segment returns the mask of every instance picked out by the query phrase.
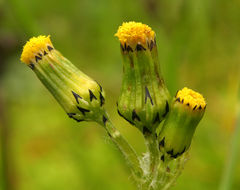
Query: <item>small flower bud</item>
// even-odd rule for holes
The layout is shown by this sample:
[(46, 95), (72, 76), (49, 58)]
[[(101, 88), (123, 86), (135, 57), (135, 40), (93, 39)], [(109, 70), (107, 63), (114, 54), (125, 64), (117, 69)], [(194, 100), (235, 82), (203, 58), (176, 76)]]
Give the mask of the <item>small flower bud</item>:
[(206, 108), (206, 104), (204, 99), (202, 95), (192, 90), (185, 87), (181, 90), (177, 92), (176, 96), (174, 99), (170, 108), (170, 111), (164, 122), (163, 126), (158, 137), (159, 141), (159, 146), (161, 152), (168, 154), (172, 158), (176, 158), (182, 154), (189, 149), (195, 130), (198, 124), (202, 118), (204, 114)]
[(154, 132), (156, 128), (166, 115), (169, 109), (168, 101), (170, 97), (161, 75), (160, 66), (159, 62), (155, 37), (155, 32), (148, 26), (141, 23), (132, 22), (122, 23), (115, 36), (117, 36), (120, 42), (121, 51), (123, 59), (123, 78), (120, 96), (118, 102), (118, 113), (129, 122), (134, 125), (144, 133), (147, 132)]
[(34, 37), (29, 40), (24, 47), (21, 57), (21, 61), (28, 65), (35, 73), (40, 80), (52, 94), (59, 103), (67, 113), (69, 117), (79, 122), (85, 120), (85, 121), (98, 119), (99, 113), (103, 112), (102, 106), (104, 103), (104, 93), (101, 86), (95, 81), (83, 73), (74, 66), (70, 61), (63, 57), (61, 53), (56, 50), (51, 43), (50, 36), (37, 36), (39, 37)]

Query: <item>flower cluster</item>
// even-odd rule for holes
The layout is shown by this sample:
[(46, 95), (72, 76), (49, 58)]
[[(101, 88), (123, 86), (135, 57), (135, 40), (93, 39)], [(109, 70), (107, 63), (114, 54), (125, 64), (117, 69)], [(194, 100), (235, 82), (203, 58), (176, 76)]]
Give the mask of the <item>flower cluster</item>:
[[(147, 152), (142, 158), (138, 156), (134, 150), (121, 135), (111, 122), (104, 107), (105, 99), (105, 93), (101, 86), (94, 80), (82, 72), (77, 68), (59, 52), (54, 47), (49, 36), (40, 36), (31, 38), (24, 47), (21, 57), (21, 61), (30, 67), (43, 84), (51, 93), (66, 112), (68, 116), (78, 122), (83, 121), (94, 121), (103, 126), (109, 136), (125, 157), (141, 190), (158, 189), (163, 186), (166, 190), (181, 172), (184, 164), (184, 155), (189, 149), (196, 128), (203, 116), (206, 108), (206, 103), (202, 95), (190, 89), (185, 87), (177, 92), (175, 98), (171, 96), (165, 84), (161, 71), (158, 55), (156, 39), (156, 34), (150, 27), (144, 24), (135, 22), (128, 22), (121, 25), (115, 35), (120, 40), (120, 49), (123, 60), (123, 76), (121, 90), (117, 104), (118, 114), (132, 125), (139, 129), (143, 135), (147, 146)], [(177, 161), (176, 167), (171, 168)]]
[(129, 122), (145, 133), (155, 133), (162, 121), (164, 121), (163, 127), (158, 135), (160, 151), (167, 154), (172, 158), (176, 158), (185, 152), (189, 147), (196, 127), (203, 115), (206, 107), (205, 101), (202, 95), (186, 87), (178, 91), (173, 99), (170, 96), (161, 74), (156, 42), (155, 33), (150, 27), (142, 23), (128, 22), (121, 25), (115, 35), (119, 38), (123, 60), (123, 79), (121, 92), (118, 103), (118, 113)]

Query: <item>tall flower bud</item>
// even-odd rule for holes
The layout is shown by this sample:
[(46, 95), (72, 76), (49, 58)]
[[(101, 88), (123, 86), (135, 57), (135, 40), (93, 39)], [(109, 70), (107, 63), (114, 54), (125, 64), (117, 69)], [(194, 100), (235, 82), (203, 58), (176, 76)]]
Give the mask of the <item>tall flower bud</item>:
[(206, 107), (206, 103), (202, 95), (192, 90), (185, 87), (177, 92), (176, 96), (171, 104), (170, 111), (164, 122), (163, 126), (158, 138), (159, 140), (159, 146), (160, 150), (165, 154), (169, 155), (169, 157), (176, 158), (182, 154), (189, 149), (195, 130), (198, 124), (202, 118), (204, 114)]
[(115, 36), (117, 36), (120, 42), (121, 51), (123, 59), (123, 78), (120, 96), (118, 102), (118, 113), (129, 122), (134, 125), (144, 133), (147, 132), (154, 132), (156, 128), (165, 116), (169, 110), (168, 102), (170, 97), (161, 74), (154, 31), (148, 26), (141, 23), (132, 22), (122, 23)]
[(51, 93), (67, 113), (69, 117), (77, 121), (99, 120), (99, 114), (104, 112), (102, 106), (104, 102), (104, 93), (100, 85), (95, 81), (83, 73), (74, 66), (69, 60), (62, 56), (62, 54), (55, 49), (50, 39), (50, 36), (37, 36), (39, 37), (34, 37), (29, 40), (24, 47), (21, 57), (21, 61), (29, 66), (35, 73), (40, 80)]

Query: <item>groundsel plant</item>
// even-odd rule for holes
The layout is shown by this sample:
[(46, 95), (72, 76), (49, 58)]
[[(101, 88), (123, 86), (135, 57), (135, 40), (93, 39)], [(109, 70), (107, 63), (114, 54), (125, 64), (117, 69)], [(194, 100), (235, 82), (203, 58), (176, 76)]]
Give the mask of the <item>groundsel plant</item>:
[(123, 155), (132, 173), (135, 183), (139, 190), (165, 190), (170, 188), (175, 182), (177, 178), (181, 173), (185, 163), (188, 158), (188, 151), (196, 128), (203, 116), (206, 108), (206, 104), (202, 95), (190, 89), (185, 87), (177, 92), (175, 97), (171, 97), (165, 84), (161, 72), (158, 56), (155, 32), (148, 26), (144, 24), (135, 22), (127, 22), (122, 24), (115, 35), (120, 40), (120, 49), (123, 60), (123, 77), (121, 90), (117, 105), (117, 110), (120, 116), (141, 131), (144, 137), (148, 151), (141, 156), (137, 155), (135, 151), (116, 128), (111, 121), (104, 107), (105, 99), (105, 94), (100, 84), (82, 72), (77, 68), (59, 52), (54, 47), (49, 36), (40, 36), (31, 38), (24, 47), (21, 57), (21, 61), (31, 68), (40, 80), (51, 93), (66, 112), (68, 116), (78, 122), (83, 121), (92, 121), (96, 122), (102, 126)]

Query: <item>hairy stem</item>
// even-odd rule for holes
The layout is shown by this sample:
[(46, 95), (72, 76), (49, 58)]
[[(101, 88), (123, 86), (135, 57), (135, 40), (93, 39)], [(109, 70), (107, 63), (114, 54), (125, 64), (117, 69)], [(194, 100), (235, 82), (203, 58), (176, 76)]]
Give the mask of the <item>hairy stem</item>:
[(102, 125), (107, 132), (109, 136), (115, 144), (119, 149), (125, 158), (133, 174), (134, 174), (135, 180), (137, 180), (137, 184), (139, 180), (139, 178), (140, 180), (143, 172), (140, 166), (140, 163), (137, 155), (135, 151), (125, 139), (121, 134), (115, 127), (107, 115), (106, 113), (104, 116), (106, 119), (105, 123), (103, 120), (98, 121), (99, 124)]
[(160, 154), (159, 152), (157, 139), (155, 135), (156, 134), (146, 134), (145, 137), (146, 144), (148, 149), (149, 156), (149, 170), (146, 177), (146, 182), (144, 183), (142, 188), (148, 190), (155, 189), (157, 177), (158, 175), (158, 170), (160, 162)]
[(166, 190), (173, 186), (177, 179), (180, 175), (182, 171), (184, 168), (185, 162), (187, 161), (188, 153), (186, 153), (181, 156), (181, 157), (174, 161), (178, 163), (176, 163), (176, 168), (174, 168), (174, 171), (167, 173), (167, 172), (163, 175), (165, 175), (165, 180), (164, 178), (162, 190)]

